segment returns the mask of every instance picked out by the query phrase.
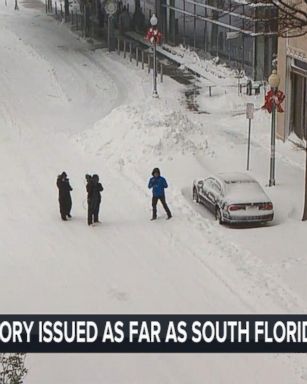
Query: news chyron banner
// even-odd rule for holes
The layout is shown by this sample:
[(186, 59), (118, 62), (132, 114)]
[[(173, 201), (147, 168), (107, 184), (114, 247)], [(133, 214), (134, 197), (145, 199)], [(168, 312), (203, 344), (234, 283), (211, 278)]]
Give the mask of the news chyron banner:
[(307, 353), (307, 315), (0, 315), (0, 352), (47, 353)]

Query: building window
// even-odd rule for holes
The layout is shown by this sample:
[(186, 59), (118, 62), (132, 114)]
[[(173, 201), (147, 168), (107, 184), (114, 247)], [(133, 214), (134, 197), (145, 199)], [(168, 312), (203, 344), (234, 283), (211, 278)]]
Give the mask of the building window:
[(295, 72), (291, 72), (291, 90), (292, 90), (290, 122), (290, 130), (296, 134), (300, 139), (306, 138), (307, 114), (307, 78)]

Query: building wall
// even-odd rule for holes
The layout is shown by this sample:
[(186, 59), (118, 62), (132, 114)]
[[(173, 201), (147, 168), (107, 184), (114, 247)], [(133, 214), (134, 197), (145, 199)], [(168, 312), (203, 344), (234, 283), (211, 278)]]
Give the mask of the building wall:
[[(156, 10), (159, 20), (159, 27), (167, 43), (176, 45), (181, 44), (201, 50), (208, 58), (217, 56), (231, 67), (245, 70), (246, 75), (256, 80), (266, 79), (271, 72), (273, 56), (277, 53), (277, 36), (265, 36), (260, 34), (264, 33), (273, 32), (271, 23), (260, 21), (254, 19), (262, 20), (267, 17), (270, 21), (270, 15), (276, 10), (270, 6), (250, 7), (245, 0), (139, 0), (140, 7), (148, 24), (150, 16)], [(129, 11), (133, 14), (136, 0), (123, 0), (123, 4), (129, 4)], [(236, 38), (226, 39), (229, 32), (237, 33)], [(230, 8), (232, 12), (227, 12)], [(255, 37), (255, 33), (260, 35)]]
[(283, 140), (285, 140), (289, 133), (286, 134), (286, 116), (288, 108), (289, 100), (289, 95), (286, 89), (286, 77), (287, 73), (286, 68), (286, 39), (282, 38), (279, 38), (278, 43), (278, 65), (277, 69), (281, 79), (279, 89), (286, 93), (285, 104), (285, 113), (283, 114), (279, 113), (277, 116), (277, 137)]
[(277, 136), (283, 140), (287, 139), (292, 132), (300, 139), (306, 137), (307, 129), (307, 35), (296, 38), (279, 38), (278, 45), (278, 72), (281, 78), (280, 88), (286, 95), (284, 107), (285, 113), (278, 114), (277, 123)]
[[(268, 76), (272, 69), (271, 64), (272, 57), (277, 51), (276, 37), (263, 35), (255, 36), (255, 34), (271, 32), (272, 23), (260, 21), (255, 22), (255, 18), (262, 19), (266, 17), (268, 18), (275, 12), (275, 8), (269, 7), (252, 7), (243, 2), (237, 2), (234, 0), (165, 0), (162, 6), (166, 10), (168, 23), (165, 28), (165, 35), (169, 43), (177, 44), (182, 43), (202, 50), (210, 57), (214, 57), (218, 56), (221, 60), (236, 68), (244, 69), (247, 75), (251, 77), (255, 80), (262, 80)], [(232, 39), (227, 39), (227, 32), (238, 32), (237, 38)], [(232, 9), (232, 12), (222, 12), (221, 9)]]

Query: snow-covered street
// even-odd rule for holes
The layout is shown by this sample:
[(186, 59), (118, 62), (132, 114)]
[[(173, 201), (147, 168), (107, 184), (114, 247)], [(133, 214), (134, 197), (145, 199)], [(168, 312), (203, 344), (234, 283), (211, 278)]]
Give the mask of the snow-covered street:
[[(219, 225), (206, 209), (193, 203), (191, 195), (193, 179), (218, 171), (244, 171), (246, 162), (246, 120), (244, 114), (232, 116), (236, 101), (245, 104), (235, 93), (231, 101), (222, 94), (225, 90), (217, 89), (211, 99), (205, 92), (200, 102), (211, 114), (195, 114), (186, 110), (183, 86), (166, 77), (159, 87), (160, 99), (151, 99), (151, 76), (114, 53), (96, 50), (73, 34), (66, 26), (45, 15), (43, 6), (23, 7), (16, 13), (10, 1), (8, 6), (0, 4), (0, 161), (2, 165), (2, 186), (0, 194), (0, 300), (2, 313), (305, 313), (307, 295), (305, 275), (307, 270), (306, 239), (306, 224), (300, 221), (302, 211), (304, 174), (304, 152), (295, 151), (289, 144), (278, 143), (277, 172), (277, 187), (268, 189), (269, 145), (269, 121), (264, 111), (257, 111), (252, 133), (252, 172), (275, 203), (276, 216), (271, 226), (252, 228), (233, 228)], [(177, 383), (303, 383), (307, 381), (304, 355), (29, 355), (26, 360), (29, 371), (25, 383)], [(172, 220), (166, 221), (161, 208), (159, 220), (151, 223), (151, 195), (146, 185), (154, 167), (159, 167), (169, 183), (167, 198), (174, 215)], [(102, 224), (93, 228), (87, 226), (85, 173), (99, 173), (104, 188), (101, 213)], [(57, 197), (56, 176), (63, 171), (67, 171), (73, 190), (73, 219), (67, 223), (60, 220)]]

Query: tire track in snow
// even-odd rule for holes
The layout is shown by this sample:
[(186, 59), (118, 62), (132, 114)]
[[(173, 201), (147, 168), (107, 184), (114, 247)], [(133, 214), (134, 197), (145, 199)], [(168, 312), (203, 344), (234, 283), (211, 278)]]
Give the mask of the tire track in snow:
[[(107, 74), (116, 86), (116, 97), (114, 97), (114, 100), (108, 111), (105, 115), (106, 117), (113, 110), (123, 104), (129, 99), (127, 82), (130, 80), (128, 78), (126, 82), (122, 81), (118, 75), (123, 69), (123, 65), (109, 58), (107, 53), (103, 56), (104, 61), (108, 62), (108, 66), (104, 65), (101, 61), (98, 61), (98, 58), (94, 55), (86, 52), (82, 52), (83, 57), (84, 56), (91, 62), (101, 71), (105, 74)], [(130, 81), (129, 87), (130, 91), (132, 89)]]
[[(232, 242), (227, 234), (227, 243), (225, 240), (225, 228), (221, 228), (218, 224), (198, 213), (186, 199), (182, 191), (176, 190), (170, 193), (170, 197), (172, 204), (180, 214), (175, 215), (174, 220), (178, 220), (180, 215), (184, 219), (180, 219), (182, 226), (192, 227), (195, 235), (197, 236), (199, 245), (202, 241), (201, 238), (208, 240), (211, 247), (210, 252), (206, 253), (206, 257), (200, 256), (200, 252), (194, 250), (187, 242), (182, 241), (182, 232), (176, 233), (170, 222), (158, 233), (167, 238), (175, 247), (180, 249), (183, 254), (191, 256), (220, 281), (225, 288), (239, 299), (248, 312), (258, 313), (262, 311), (265, 304), (268, 312), (304, 312), (305, 308), (304, 303), (291, 291), (285, 288), (281, 281), (275, 278), (271, 272), (267, 270), (267, 266), (262, 263), (260, 259), (255, 257), (247, 250), (243, 249)], [(120, 174), (131, 187), (143, 199), (148, 199), (148, 195), (144, 190), (144, 181), (140, 175), (136, 173), (133, 164), (121, 168)], [(224, 261), (229, 261), (235, 269), (235, 280), (241, 281), (239, 285), (235, 284), (233, 279), (228, 279), (227, 276), (233, 276), (232, 273), (224, 274), (218, 270), (214, 264), (219, 259), (219, 264), (222, 268)], [(242, 284), (246, 288), (242, 290)], [(250, 303), (256, 303), (252, 306)]]
[[(291, 290), (287, 289), (279, 279), (275, 277), (273, 271), (268, 270), (268, 268), (259, 258), (255, 256), (248, 250), (237, 244), (233, 243), (230, 233), (226, 228), (220, 227), (208, 219), (204, 219), (203, 215), (196, 211), (184, 195), (184, 191), (173, 189), (170, 194), (174, 205), (185, 221), (185, 225), (193, 228), (200, 244), (202, 243), (202, 238), (205, 234), (208, 243), (215, 247), (215, 252), (219, 259), (229, 262), (235, 270), (233, 276), (244, 276), (246, 288), (245, 296), (250, 296), (249, 300), (242, 298), (242, 294), (239, 295), (245, 303), (255, 298), (260, 311), (263, 307), (261, 300), (266, 303), (269, 311), (273, 311), (270, 307), (278, 311), (283, 310), (297, 312), (305, 309), (305, 305)], [(133, 152), (135, 145), (130, 149), (125, 142), (129, 142), (129, 137), (125, 138), (129, 129), (120, 131), (121, 139), (118, 143), (115, 136), (97, 149), (97, 139), (96, 135), (104, 125), (102, 120), (93, 134), (89, 133), (89, 137), (85, 136), (86, 144), (90, 143), (90, 147), (89, 152), (95, 151), (97, 155), (103, 155), (108, 164), (116, 170), (121, 172), (121, 174), (136, 191), (141, 196), (145, 197), (144, 190), (144, 181), (135, 171), (136, 165), (142, 163), (142, 159), (146, 162), (144, 155), (150, 156), (150, 147), (144, 152), (145, 148), (136, 154)], [(147, 128), (140, 127), (134, 133), (139, 146), (144, 145), (144, 142), (137, 135), (149, 135)], [(200, 253), (194, 250), (194, 257)], [(228, 285), (233, 287), (233, 282), (229, 281)], [(129, 108), (123, 112), (130, 114)], [(220, 279), (225, 280), (224, 276), (220, 274)], [(180, 234), (177, 233), (178, 241), (180, 241)], [(198, 155), (194, 156), (196, 162)], [(124, 152), (124, 158), (120, 155)], [(257, 312), (257, 306), (253, 308)], [(212, 255), (212, 262), (215, 262)], [(158, 119), (159, 123), (163, 119)], [(203, 256), (199, 258), (203, 261)], [(205, 165), (201, 168), (206, 169)]]
[[(179, 248), (184, 255), (188, 258), (188, 255), (192, 256), (194, 260), (201, 264), (202, 268), (206, 269), (222, 283), (226, 288), (230, 292), (239, 299), (247, 311), (255, 312), (255, 308), (249, 304), (249, 300), (245, 298), (237, 291), (233, 288), (226, 278), (207, 262), (205, 258), (198, 255), (192, 248), (187, 246), (187, 242), (182, 242), (180, 234), (175, 233), (170, 221), (167, 225), (170, 228), (166, 228), (164, 224), (163, 230), (159, 232), (161, 236), (166, 237), (168, 241), (172, 243), (174, 248)], [(141, 176), (135, 173), (133, 166), (128, 166), (127, 169), (122, 169), (121, 176), (125, 177), (126, 183), (130, 184), (131, 188), (138, 193), (140, 197), (148, 199), (148, 194), (144, 192), (144, 181)], [(207, 226), (203, 225), (199, 220), (197, 224), (201, 224), (201, 229), (206, 231), (206, 238), (210, 238), (212, 234), (212, 229), (208, 219), (207, 222)], [(214, 243), (214, 249), (210, 251), (207, 255), (208, 256), (218, 257), (218, 253), (214, 251), (219, 246), (219, 239)], [(187, 216), (185, 212), (180, 208), (180, 204), (185, 201), (181, 199), (175, 204), (177, 209), (183, 213), (183, 217)], [(196, 223), (189, 219), (188, 219), (193, 226), (194, 229), (199, 233)], [(226, 248), (222, 248), (223, 252), (229, 252), (231, 248), (227, 247)], [(179, 215), (178, 214), (173, 217), (175, 221), (179, 219)], [(189, 210), (189, 214), (193, 213), (193, 218), (195, 218), (194, 211)], [(233, 246), (230, 251), (233, 253)], [(176, 201), (176, 198), (171, 201)], [(130, 176), (134, 174), (133, 178)], [(186, 226), (186, 223), (182, 224)], [(172, 197), (174, 197), (172, 193)]]
[[(263, 263), (260, 259), (256, 257), (249, 251), (240, 247), (232, 242), (226, 227), (222, 227), (217, 223), (215, 223), (210, 225), (210, 231), (214, 232), (214, 236), (212, 238), (213, 243), (222, 248), (224, 255), (229, 258), (239, 272), (243, 273), (252, 284), (252, 289), (257, 292), (257, 296), (264, 299), (271, 297), (273, 302), (277, 301), (281, 307), (280, 310), (293, 313), (301, 312), (305, 312), (306, 306), (304, 302), (292, 291), (286, 288), (278, 278), (275, 278), (273, 272), (268, 269), (268, 266)], [(186, 198), (184, 192), (181, 191), (179, 196), (180, 206), (185, 205), (190, 213), (190, 220), (194, 225), (205, 226), (203, 222), (203, 215), (198, 212)], [(222, 246), (225, 242), (229, 242), (229, 246)], [(186, 203), (183, 203), (181, 197), (184, 197)], [(211, 221), (205, 218), (206, 222), (210, 222)]]
[(15, 39), (15, 44), (8, 47), (2, 47), (2, 50), (7, 49), (10, 51), (21, 51), (24, 53), (22, 54), (27, 60), (31, 59), (36, 62), (38, 67), (45, 67), (47, 72), (49, 76), (49, 80), (48, 84), (50, 84), (52, 89), (50, 93), (55, 97), (59, 98), (63, 101), (68, 103), (69, 99), (62, 87), (61, 84), (57, 78), (55, 67), (51, 66), (49, 61), (31, 44), (27, 43), (24, 39), (11, 29), (6, 28), (6, 35), (11, 34), (10, 39)]

